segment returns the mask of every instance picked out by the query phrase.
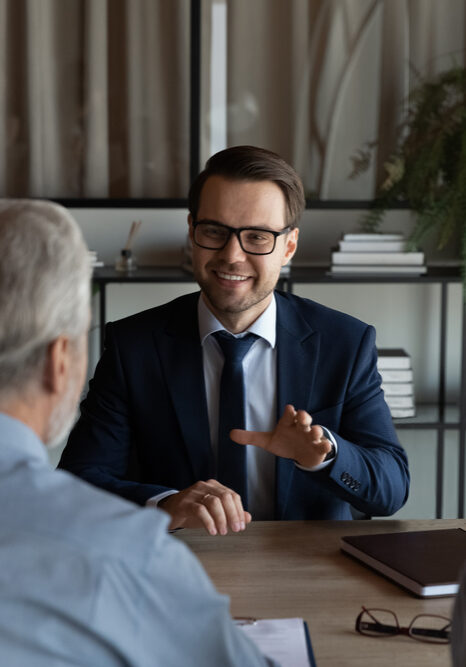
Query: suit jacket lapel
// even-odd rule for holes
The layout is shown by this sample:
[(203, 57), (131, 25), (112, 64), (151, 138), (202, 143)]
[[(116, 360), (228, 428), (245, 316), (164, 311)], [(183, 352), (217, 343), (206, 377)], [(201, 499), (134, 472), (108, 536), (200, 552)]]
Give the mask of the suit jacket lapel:
[(211, 478), (214, 473), (214, 461), (211, 446), (204, 378), (202, 352), (199, 336), (197, 308), (199, 293), (188, 296), (173, 312), (173, 316), (168, 323), (165, 331), (157, 334), (157, 344), (160, 354), (160, 358), (180, 428), (196, 480)]
[(277, 292), (277, 377), (278, 417), (282, 414), (286, 403), (292, 403), (296, 409), (308, 408), (311, 403), (320, 346), (320, 336), (300, 314), (294, 305)]
[[(312, 401), (312, 395), (314, 386), (320, 346), (320, 336), (301, 315), (292, 301), (276, 292), (277, 311), (277, 418), (281, 417), (286, 404), (291, 404), (297, 409), (308, 409)], [(287, 459), (278, 458), (276, 468), (276, 515), (278, 519), (283, 515), (294, 468), (294, 464)]]

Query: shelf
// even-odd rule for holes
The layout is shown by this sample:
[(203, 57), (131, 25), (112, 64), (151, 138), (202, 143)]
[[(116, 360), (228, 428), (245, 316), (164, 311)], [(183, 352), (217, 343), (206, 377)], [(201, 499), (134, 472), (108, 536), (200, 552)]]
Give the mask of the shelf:
[(396, 429), (420, 429), (424, 428), (429, 429), (437, 428), (452, 429), (460, 429), (460, 413), (458, 405), (450, 404), (446, 405), (444, 409), (444, 416), (442, 421), (440, 418), (440, 406), (436, 404), (416, 404), (416, 417), (397, 419), (393, 419)]
[[(329, 275), (330, 267), (302, 266), (296, 266), (292, 265), (289, 275), (282, 275), (281, 279), (296, 283), (318, 282), (333, 283), (345, 283), (349, 282), (356, 283), (398, 283), (413, 282), (417, 283), (442, 282), (462, 282), (459, 267), (428, 267), (427, 273), (423, 275), (379, 275), (375, 274), (369, 275)], [(120, 282), (195, 282), (193, 275), (179, 266), (141, 266), (129, 273), (121, 272), (110, 266), (94, 268), (93, 281), (97, 283)]]
[(141, 266), (130, 272), (117, 271), (114, 267), (108, 266), (94, 268), (92, 279), (93, 282), (104, 286), (108, 283), (120, 283), (169, 282), (196, 282), (193, 274), (185, 270), (178, 266)]
[(446, 266), (429, 266), (426, 273), (422, 275), (394, 274), (344, 274), (336, 275), (330, 274), (330, 266), (321, 267), (311, 266), (298, 266), (292, 265), (289, 278), (290, 282), (295, 283), (405, 283), (418, 283), (461, 282), (461, 275), (459, 267)]

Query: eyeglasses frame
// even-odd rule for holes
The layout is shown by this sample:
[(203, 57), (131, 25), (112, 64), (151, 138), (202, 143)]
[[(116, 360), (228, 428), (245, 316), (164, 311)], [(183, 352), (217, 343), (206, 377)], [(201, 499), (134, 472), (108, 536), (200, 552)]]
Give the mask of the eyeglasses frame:
[[(411, 633), (411, 630), (416, 620), (420, 617), (426, 616), (431, 617), (440, 618), (446, 621), (451, 625), (451, 619), (442, 615), (430, 614), (417, 614), (412, 620), (408, 627), (401, 627), (397, 616), (392, 610), (376, 608), (367, 608), (362, 605), (362, 610), (358, 615), (355, 625), (355, 630), (364, 636), (368, 636), (376, 638), (391, 637), (401, 635), (405, 635), (420, 642), (434, 644), (446, 644), (450, 643), (450, 638), (443, 640), (426, 640), (416, 636)], [(376, 623), (378, 623), (377, 619), (372, 616), (371, 612), (378, 612), (376, 611), (389, 613), (393, 615), (397, 625), (397, 631), (392, 633), (382, 634), (371, 634), (363, 632), (360, 627), (361, 618), (366, 613), (373, 618)], [(428, 629), (423, 629), (427, 632), (428, 632)]]
[[(192, 222), (193, 230), (193, 242), (199, 247), (210, 250), (223, 250), (228, 244), (233, 233), (237, 238), (242, 250), (247, 254), (262, 256), (268, 255), (273, 253), (276, 247), (276, 241), (278, 237), (291, 231), (294, 229), (294, 225), (289, 225), (279, 231), (263, 228), (251, 226), (238, 228), (234, 228), (219, 222), (202, 219), (202, 220)], [(274, 237), (274, 243), (272, 249), (267, 252), (254, 252), (246, 250), (243, 246), (241, 239), (241, 232), (250, 230), (271, 233)], [(200, 224), (207, 224), (205, 223), (228, 230), (229, 234), (222, 246), (218, 247), (211, 247), (200, 244), (195, 239), (195, 229)]]

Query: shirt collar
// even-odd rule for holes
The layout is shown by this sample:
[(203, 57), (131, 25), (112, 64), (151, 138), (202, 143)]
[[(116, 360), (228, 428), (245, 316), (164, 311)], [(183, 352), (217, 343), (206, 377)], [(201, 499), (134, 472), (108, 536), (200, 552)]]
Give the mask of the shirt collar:
[[(276, 304), (275, 295), (272, 295), (272, 300), (265, 310), (255, 322), (244, 333), (248, 332), (253, 333), (262, 338), (274, 349), (276, 341)], [(198, 304), (198, 310), (199, 332), (202, 346), (208, 336), (218, 331), (226, 330), (224, 326), (213, 314), (209, 309), (201, 295), (200, 294)]]
[(0, 412), (0, 442), (2, 455), (8, 452), (10, 457), (19, 459), (25, 456), (28, 458), (36, 458), (44, 462), (48, 461), (47, 449), (33, 430), (21, 421), (6, 414)]

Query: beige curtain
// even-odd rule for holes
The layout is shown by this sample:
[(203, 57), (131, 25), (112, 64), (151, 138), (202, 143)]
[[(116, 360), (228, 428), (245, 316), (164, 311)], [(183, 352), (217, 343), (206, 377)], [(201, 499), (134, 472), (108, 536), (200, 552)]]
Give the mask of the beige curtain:
[(0, 0), (0, 196), (93, 197), (185, 197), (189, 183), (189, 38), (190, 0), (22, 0)]
[[(185, 197), (189, 186), (189, 80), (190, 0), (0, 0), (0, 196), (95, 197)], [(232, 0), (223, 0), (227, 12), (227, 105), (225, 110), (228, 145), (251, 143), (273, 148), (294, 164), (303, 177), (308, 194), (331, 199), (373, 198), (375, 184), (384, 177), (383, 163), (389, 155), (408, 92), (414, 81), (414, 69), (425, 77), (456, 63), (465, 64), (465, 0)], [(220, 0), (203, 0), (201, 162), (211, 154), (209, 139), (211, 76), (211, 10)], [(357, 180), (350, 180), (351, 156), (368, 141), (379, 139), (371, 169)]]
[[(228, 4), (228, 144), (254, 143), (275, 150), (295, 165), (303, 177), (308, 195), (334, 199), (373, 198), (375, 184), (384, 177), (383, 163), (392, 149), (395, 134), (410, 87), (415, 83), (414, 71), (429, 76), (455, 64), (465, 65), (466, 23), (464, 0), (300, 0), (232, 0)], [(351, 156), (368, 141), (379, 140), (372, 168), (355, 181), (348, 178), (352, 168)]]

